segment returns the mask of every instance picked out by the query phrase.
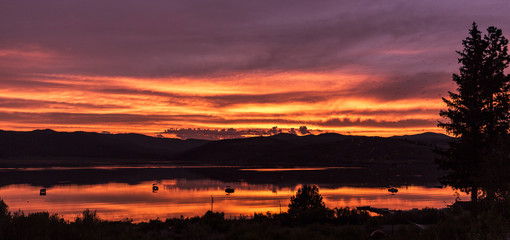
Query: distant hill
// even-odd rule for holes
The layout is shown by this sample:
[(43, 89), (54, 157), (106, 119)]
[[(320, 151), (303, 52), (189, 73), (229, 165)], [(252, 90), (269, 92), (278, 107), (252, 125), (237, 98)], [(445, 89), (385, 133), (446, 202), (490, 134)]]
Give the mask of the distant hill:
[(163, 138), (156, 138), (138, 134), (103, 134), (87, 132), (58, 132), (51, 130), (37, 130), (29, 132), (0, 131), (0, 159), (36, 159), (69, 158), (69, 162), (76, 158), (131, 159), (140, 159), (140, 163), (153, 159), (177, 161), (189, 164), (222, 164), (246, 166), (277, 166), (281, 165), (294, 166), (302, 165), (313, 166), (358, 166), (366, 164), (431, 164), (435, 157), (432, 148), (437, 147), (445, 147), (453, 138), (441, 134), (427, 133), (386, 138), (378, 137), (350, 136), (331, 133), (316, 135), (299, 136), (288, 134), (280, 134), (268, 137), (258, 137), (215, 141), (197, 140), (190, 139), (186, 140)]
[(132, 159), (143, 158), (156, 159), (154, 158), (166, 159), (178, 153), (192, 149), (208, 142), (204, 140), (186, 140), (150, 137), (145, 135), (137, 134), (103, 134), (88, 132), (59, 132), (48, 130), (37, 130), (28, 132), (6, 131), (0, 131), (0, 158), (43, 158), (66, 157), (97, 158), (128, 158)]
[(431, 150), (436, 147), (443, 147), (453, 139), (445, 135), (430, 133), (415, 135), (385, 138), (379, 137), (349, 136), (339, 134), (329, 133), (328, 134), (300, 136), (288, 134), (280, 134), (269, 137), (259, 137), (243, 139), (233, 139), (217, 141), (213, 141), (185, 152), (174, 157), (179, 160), (213, 164), (252, 165), (317, 165), (324, 166), (339, 165), (343, 166), (348, 165), (358, 166), (364, 164), (378, 163), (411, 164), (423, 163), (432, 164), (436, 154)]
[(390, 138), (398, 139), (402, 139), (406, 140), (413, 141), (416, 143), (421, 143), (431, 145), (431, 146), (448, 147), (448, 143), (455, 139), (451, 137), (444, 134), (433, 133), (431, 132), (427, 132), (425, 133), (424, 133), (413, 135), (394, 136)]

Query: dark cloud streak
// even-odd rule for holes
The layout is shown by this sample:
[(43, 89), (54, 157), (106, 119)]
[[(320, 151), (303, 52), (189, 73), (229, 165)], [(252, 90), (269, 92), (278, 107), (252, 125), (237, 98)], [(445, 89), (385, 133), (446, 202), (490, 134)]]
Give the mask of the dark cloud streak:
[(87, 103), (72, 103), (52, 101), (32, 100), (23, 99), (15, 98), (6, 98), (0, 97), (0, 108), (24, 109), (28, 109), (30, 110), (43, 108), (44, 109), (71, 109), (75, 111), (77, 107), (78, 108), (91, 109), (124, 109), (129, 107), (124, 106), (109, 104), (102, 104), (102, 105)]
[(191, 124), (222, 124), (226, 125), (251, 123), (258, 124), (264, 123), (277, 125), (279, 124), (306, 125), (313, 125), (323, 127), (368, 127), (397, 128), (435, 126), (436, 121), (428, 119), (408, 119), (393, 121), (378, 121), (371, 119), (364, 120), (344, 118), (343, 119), (335, 118), (322, 121), (305, 121), (281, 118), (235, 118), (229, 119), (217, 116), (205, 115), (153, 115), (131, 114), (112, 114), (68, 113), (40, 113), (18, 112), (0, 112), (0, 119), (16, 123), (43, 123), (72, 125), (103, 124), (117, 124), (121, 123), (125, 124), (162, 123), (170, 121), (182, 121)]

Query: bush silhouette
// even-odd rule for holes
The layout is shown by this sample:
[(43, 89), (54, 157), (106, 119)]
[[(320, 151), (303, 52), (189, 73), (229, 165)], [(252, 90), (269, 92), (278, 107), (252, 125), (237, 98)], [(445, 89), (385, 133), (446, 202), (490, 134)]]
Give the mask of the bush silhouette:
[(76, 218), (75, 221), (77, 224), (90, 225), (95, 225), (102, 221), (100, 219), (97, 215), (97, 211), (91, 211), (90, 209), (86, 209), (82, 212), (82, 216), (81, 218), (79, 217)]
[(295, 196), (292, 196), (289, 205), (289, 210), (288, 212), (291, 216), (299, 218), (307, 222), (312, 221), (324, 220), (333, 216), (333, 211), (327, 208), (326, 207), (323, 201), (323, 197), (321, 195), (317, 186), (313, 185), (303, 185), (297, 192)]
[(10, 212), (9, 214), (7, 203), (6, 205), (5, 202), (0, 197), (0, 218), (10, 216)]

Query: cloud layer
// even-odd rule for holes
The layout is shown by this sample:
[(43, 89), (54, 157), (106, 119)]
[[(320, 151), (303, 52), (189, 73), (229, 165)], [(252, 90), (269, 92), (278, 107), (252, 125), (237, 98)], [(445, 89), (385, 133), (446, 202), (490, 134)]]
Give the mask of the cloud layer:
[(459, 50), (472, 22), (477, 21), (482, 29), (492, 25), (500, 27), (507, 36), (510, 31), (509, 2), (503, 0), (479, 1), (368, 1), (201, 1), (120, 1), (34, 0), (30, 1), (5, 1), (0, 4), (0, 128), (13, 130), (43, 128), (102, 131), (155, 133), (171, 127), (248, 128), (279, 126), (296, 128), (300, 125), (343, 132), (384, 135), (441, 130), (436, 128), (437, 113), (443, 106), (439, 98), (455, 88), (450, 77), (458, 68), (455, 50)]

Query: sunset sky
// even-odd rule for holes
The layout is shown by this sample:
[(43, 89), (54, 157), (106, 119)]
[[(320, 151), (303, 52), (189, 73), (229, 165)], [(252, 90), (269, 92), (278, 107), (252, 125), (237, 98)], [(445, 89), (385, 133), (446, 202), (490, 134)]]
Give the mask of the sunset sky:
[(465, 1), (461, 0), (435, 1), (384, 0), (330, 1), (244, 1), (202, 0), (180, 1), (158, 0), (143, 1), (77, 0), (22, 1), (0, 0), (0, 129), (24, 131), (49, 128), (60, 131), (133, 132), (152, 135), (170, 128), (297, 128), (305, 124), (309, 129), (320, 129), (347, 134), (384, 136), (444, 131), (436, 127), (439, 109), (445, 108), (440, 98), (455, 88), (450, 76), (459, 69), (456, 51), (462, 49), (461, 42), (467, 35), (472, 22), (476, 21), (483, 30), (492, 25), (501, 28), (505, 36), (510, 37), (510, 0)]

